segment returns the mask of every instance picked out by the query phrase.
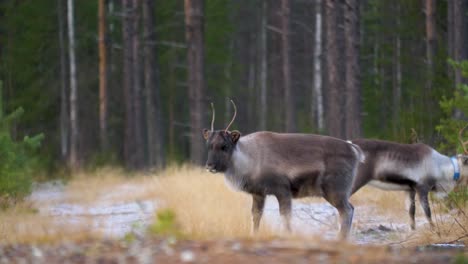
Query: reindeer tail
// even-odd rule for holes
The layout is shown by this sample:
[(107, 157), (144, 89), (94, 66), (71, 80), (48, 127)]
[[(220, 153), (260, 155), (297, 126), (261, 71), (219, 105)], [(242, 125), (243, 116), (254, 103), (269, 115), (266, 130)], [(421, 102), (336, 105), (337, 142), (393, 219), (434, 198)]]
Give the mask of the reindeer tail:
[(366, 158), (364, 153), (362, 149), (357, 145), (352, 143), (351, 141), (347, 140), (346, 142), (350, 144), (352, 146), (353, 150), (357, 157), (359, 161), (359, 162), (364, 163)]

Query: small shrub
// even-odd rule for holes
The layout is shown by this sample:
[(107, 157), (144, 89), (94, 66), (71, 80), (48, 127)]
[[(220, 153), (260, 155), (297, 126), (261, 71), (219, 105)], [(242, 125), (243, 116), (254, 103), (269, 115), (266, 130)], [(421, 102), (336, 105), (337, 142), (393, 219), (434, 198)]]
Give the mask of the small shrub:
[(21, 199), (30, 193), (32, 181), (32, 169), (35, 162), (34, 155), (35, 150), (37, 150), (44, 136), (41, 134), (31, 137), (26, 136), (22, 141), (16, 141), (11, 137), (10, 128), (12, 122), (21, 116), (24, 109), (20, 108), (5, 117), (0, 116), (0, 208), (5, 208)]
[(182, 236), (182, 234), (180, 230), (180, 226), (177, 223), (176, 219), (176, 215), (173, 210), (169, 209), (164, 209), (159, 211), (158, 210), (156, 222), (149, 227), (149, 230), (151, 234), (166, 236), (173, 236), (178, 237)]

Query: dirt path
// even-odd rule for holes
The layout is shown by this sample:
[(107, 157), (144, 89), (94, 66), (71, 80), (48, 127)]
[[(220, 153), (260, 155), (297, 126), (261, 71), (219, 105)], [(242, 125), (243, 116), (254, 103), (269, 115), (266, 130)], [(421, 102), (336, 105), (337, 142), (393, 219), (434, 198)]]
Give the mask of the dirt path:
[(284, 240), (262, 241), (230, 240), (204, 241), (177, 241), (173, 239), (144, 239), (127, 243), (115, 240), (91, 241), (76, 243), (63, 243), (59, 245), (26, 245), (0, 246), (0, 263), (246, 263), (384, 263), (455, 263), (464, 263), (468, 260), (466, 254), (459, 250), (432, 250), (361, 246), (323, 242), (319, 244)]

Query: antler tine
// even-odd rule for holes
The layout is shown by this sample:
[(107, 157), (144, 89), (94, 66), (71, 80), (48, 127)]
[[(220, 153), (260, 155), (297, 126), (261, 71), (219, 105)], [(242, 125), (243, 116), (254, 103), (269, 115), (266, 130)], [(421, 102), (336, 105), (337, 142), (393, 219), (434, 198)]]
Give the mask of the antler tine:
[(231, 121), (228, 125), (225, 130), (225, 132), (227, 132), (230, 126), (231, 126), (235, 119), (236, 118), (237, 110), (235, 103), (234, 104), (233, 100), (230, 100), (234, 108), (234, 113), (233, 117)]
[(214, 126), (215, 116), (215, 112), (214, 105), (211, 101), (212, 114), (211, 129), (212, 133), (214, 130)]
[(458, 137), (465, 154), (468, 154), (468, 151), (466, 145), (468, 145), (468, 141), (464, 142), (462, 138), (463, 133), (466, 129), (467, 127), (468, 129), (468, 124), (464, 126), (459, 132)]

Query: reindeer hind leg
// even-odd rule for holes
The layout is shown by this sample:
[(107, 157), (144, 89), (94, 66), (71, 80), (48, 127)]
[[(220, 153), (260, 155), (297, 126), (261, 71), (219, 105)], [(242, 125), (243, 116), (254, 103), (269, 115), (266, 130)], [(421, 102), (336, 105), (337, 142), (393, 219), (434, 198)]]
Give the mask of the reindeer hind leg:
[(291, 222), (292, 201), (292, 196), (290, 192), (290, 191), (283, 190), (278, 192), (274, 194), (278, 200), (280, 213), (285, 229), (289, 232), (291, 232), (291, 225), (290, 220)]
[(349, 201), (349, 195), (341, 194), (343, 195), (337, 194), (325, 194), (324, 197), (326, 200), (338, 210), (340, 218), (340, 239), (346, 239), (351, 231), (352, 221), (354, 213), (354, 209), (353, 205)]
[(426, 217), (431, 226), (431, 228), (435, 226), (434, 225), (431, 216), (431, 211), (428, 198), (428, 192), (427, 188), (420, 188), (417, 190), (420, 202)]

